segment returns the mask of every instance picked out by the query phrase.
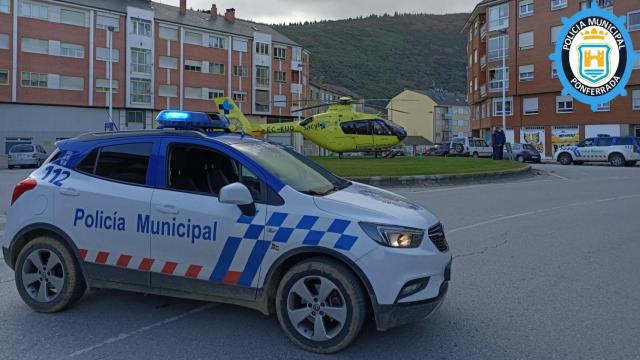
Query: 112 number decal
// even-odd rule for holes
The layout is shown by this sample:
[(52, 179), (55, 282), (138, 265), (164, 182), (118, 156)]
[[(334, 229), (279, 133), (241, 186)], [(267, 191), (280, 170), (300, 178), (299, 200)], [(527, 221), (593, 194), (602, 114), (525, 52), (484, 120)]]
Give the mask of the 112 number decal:
[(70, 177), (70, 172), (67, 170), (63, 170), (60, 168), (54, 168), (54, 166), (48, 166), (45, 170), (45, 174), (42, 178), (43, 181), (47, 179), (50, 175), (54, 175), (49, 179), (49, 183), (50, 183), (56, 186), (61, 187), (64, 181)]

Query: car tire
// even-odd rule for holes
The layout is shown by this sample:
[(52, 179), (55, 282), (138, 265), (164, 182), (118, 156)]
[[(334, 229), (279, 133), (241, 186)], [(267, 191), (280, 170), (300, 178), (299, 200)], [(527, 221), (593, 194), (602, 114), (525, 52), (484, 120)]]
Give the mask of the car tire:
[(609, 161), (611, 165), (612, 166), (616, 167), (620, 167), (625, 166), (626, 162), (626, 160), (622, 154), (618, 153), (614, 153), (609, 156)]
[(558, 162), (563, 165), (570, 165), (573, 161), (573, 160), (570, 154), (566, 153), (563, 153), (558, 156)]
[(86, 285), (79, 266), (73, 254), (61, 242), (54, 238), (46, 236), (41, 236), (30, 241), (20, 252), (17, 259), (15, 270), (15, 281), (19, 294), (25, 303), (37, 312), (50, 313), (62, 311), (80, 299), (86, 290)]
[(457, 154), (463, 154), (464, 150), (464, 145), (462, 144), (454, 144), (454, 145), (453, 149), (455, 150)]
[(276, 311), (279, 322), (283, 330), (290, 340), (306, 351), (325, 354), (340, 351), (352, 343), (360, 331), (366, 316), (367, 302), (365, 294), (357, 277), (346, 267), (335, 260), (324, 258), (313, 258), (301, 262), (291, 268), (283, 277), (279, 284), (276, 296)]
[(525, 161), (524, 157), (522, 155), (518, 155), (515, 160), (518, 162), (524, 163)]

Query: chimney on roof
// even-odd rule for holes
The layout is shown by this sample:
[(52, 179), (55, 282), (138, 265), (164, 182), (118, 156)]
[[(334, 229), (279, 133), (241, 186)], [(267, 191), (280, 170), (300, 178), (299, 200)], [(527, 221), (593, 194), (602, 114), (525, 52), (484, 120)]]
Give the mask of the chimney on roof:
[(213, 3), (211, 9), (211, 13), (210, 11), (211, 18), (216, 18), (218, 14), (217, 7), (215, 3)]
[(187, 7), (186, 4), (186, 0), (180, 0), (180, 14), (185, 16)]
[(235, 8), (229, 8), (231, 9), (226, 9), (225, 15), (225, 19), (231, 23), (235, 22)]

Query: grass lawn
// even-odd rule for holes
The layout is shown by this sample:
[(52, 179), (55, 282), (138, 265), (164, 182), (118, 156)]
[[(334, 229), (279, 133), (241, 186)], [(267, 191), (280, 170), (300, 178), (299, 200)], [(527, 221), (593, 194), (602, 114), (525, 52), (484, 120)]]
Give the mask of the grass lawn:
[(322, 157), (314, 157), (313, 160), (338, 175), (345, 177), (394, 176), (425, 175), (462, 174), (518, 169), (528, 165), (512, 161), (494, 161), (490, 159), (484, 159), (444, 157), (400, 157), (391, 159), (379, 158), (352, 158), (346, 157), (342, 159)]

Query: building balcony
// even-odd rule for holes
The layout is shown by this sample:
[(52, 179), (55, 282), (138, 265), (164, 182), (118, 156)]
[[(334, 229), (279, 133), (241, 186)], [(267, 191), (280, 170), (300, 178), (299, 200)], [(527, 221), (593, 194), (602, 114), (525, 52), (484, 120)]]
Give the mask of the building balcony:
[(485, 24), (480, 27), (480, 36), (482, 41), (486, 40), (487, 30), (487, 24)]
[(481, 97), (485, 97), (487, 94), (487, 88), (486, 83), (485, 85), (481, 85), (480, 88), (480, 93)]
[(484, 55), (480, 58), (480, 63), (481, 69), (484, 69), (486, 67), (487, 61), (487, 57), (488, 56)]

